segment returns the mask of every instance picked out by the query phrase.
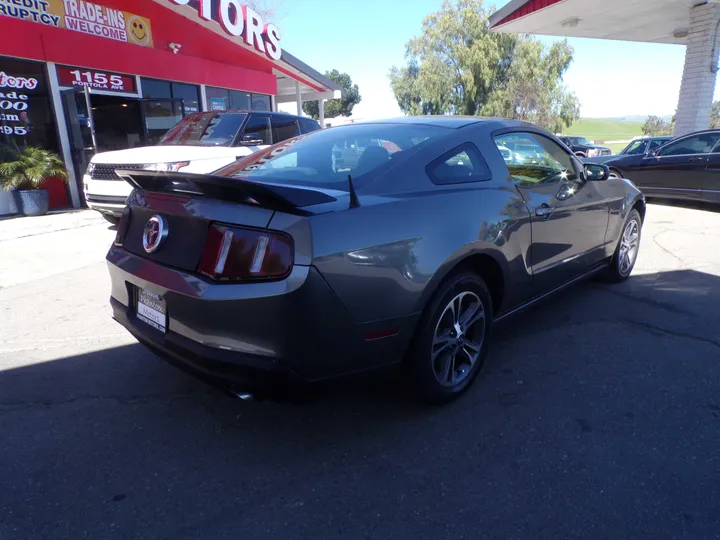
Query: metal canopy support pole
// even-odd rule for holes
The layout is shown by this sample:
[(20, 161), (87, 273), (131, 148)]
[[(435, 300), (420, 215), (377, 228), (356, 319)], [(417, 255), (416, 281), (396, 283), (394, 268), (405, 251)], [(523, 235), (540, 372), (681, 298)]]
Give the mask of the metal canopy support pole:
[(296, 93), (297, 111), (297, 115), (302, 115), (302, 101), (300, 85), (299, 81), (296, 81)]
[(322, 99), (318, 101), (319, 121), (321, 128), (325, 128), (325, 122), (324, 99)]

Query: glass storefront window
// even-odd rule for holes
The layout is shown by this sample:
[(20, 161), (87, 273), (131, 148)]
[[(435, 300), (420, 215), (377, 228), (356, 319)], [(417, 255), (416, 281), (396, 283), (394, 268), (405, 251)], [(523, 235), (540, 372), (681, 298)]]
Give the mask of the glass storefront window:
[(207, 103), (209, 111), (228, 110), (230, 107), (230, 103), (229, 90), (211, 87), (206, 87)]
[(210, 111), (227, 110), (242, 110), (271, 111), (271, 101), (270, 96), (261, 94), (254, 94), (242, 91), (229, 90), (213, 87), (207, 87), (206, 91), (208, 102), (208, 108)]
[(145, 98), (164, 99), (168, 99), (172, 97), (171, 90), (171, 84), (168, 82), (159, 80), (142, 78), (141, 82), (143, 97)]
[(252, 110), (259, 111), (271, 111), (271, 105), (270, 96), (266, 95), (256, 94), (252, 94)]
[(0, 155), (18, 151), (29, 146), (38, 146), (58, 153), (58, 142), (54, 117), (48, 91), (44, 64), (0, 57)]
[(237, 110), (249, 110), (250, 108), (251, 94), (246, 92), (236, 91), (230, 91), (231, 104), (231, 108)]
[(172, 83), (172, 97), (176, 99), (183, 99), (184, 111), (185, 115), (193, 113), (201, 112), (199, 90), (199, 86), (180, 83)]

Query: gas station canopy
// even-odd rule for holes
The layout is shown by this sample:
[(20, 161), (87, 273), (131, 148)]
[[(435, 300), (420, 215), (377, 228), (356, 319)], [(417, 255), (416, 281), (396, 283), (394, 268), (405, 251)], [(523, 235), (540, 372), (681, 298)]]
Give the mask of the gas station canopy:
[(678, 136), (708, 128), (710, 121), (710, 111), (713, 100), (717, 73), (720, 69), (718, 65), (720, 21), (720, 0), (512, 0), (490, 17), (490, 28), (495, 32), (589, 38), (686, 45), (684, 68), (677, 109), (674, 135)]
[(686, 44), (691, 22), (691, 8), (700, 2), (692, 0), (512, 0), (490, 17), (491, 27), (497, 32), (592, 38), (673, 44)]

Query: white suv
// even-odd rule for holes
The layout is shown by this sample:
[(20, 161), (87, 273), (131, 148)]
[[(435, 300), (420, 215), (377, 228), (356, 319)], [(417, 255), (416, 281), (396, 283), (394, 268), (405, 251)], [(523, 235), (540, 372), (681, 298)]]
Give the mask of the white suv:
[(241, 111), (216, 111), (188, 115), (166, 133), (157, 145), (100, 153), (93, 155), (84, 178), (84, 194), (89, 207), (100, 212), (110, 222), (117, 223), (124, 209), (126, 200), (132, 190), (131, 186), (115, 174), (115, 169), (130, 169), (153, 170), (195, 173), (209, 173), (268, 146), (299, 135), (320, 129), (319, 123), (309, 118), (280, 113)]

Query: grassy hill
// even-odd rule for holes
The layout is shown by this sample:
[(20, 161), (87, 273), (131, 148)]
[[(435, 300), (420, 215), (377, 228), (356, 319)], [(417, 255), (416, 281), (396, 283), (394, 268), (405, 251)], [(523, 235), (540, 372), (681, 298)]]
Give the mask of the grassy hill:
[[(586, 118), (581, 118), (565, 131), (565, 134), (570, 135), (585, 136), (590, 140), (598, 142), (603, 141), (628, 141), (634, 137), (642, 135), (642, 130), (643, 122), (635, 121), (626, 121), (610, 119)], [(615, 151), (623, 148), (626, 144), (608, 144)]]

